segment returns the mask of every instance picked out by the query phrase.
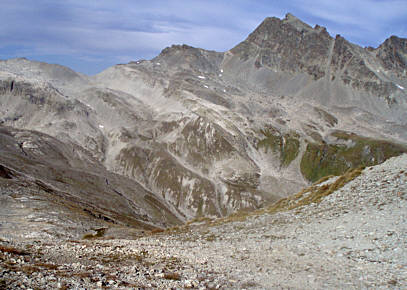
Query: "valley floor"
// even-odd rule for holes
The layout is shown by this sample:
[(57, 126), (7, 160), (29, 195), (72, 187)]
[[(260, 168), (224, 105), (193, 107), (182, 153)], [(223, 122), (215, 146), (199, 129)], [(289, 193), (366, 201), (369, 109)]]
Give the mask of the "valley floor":
[(119, 239), (57, 241), (30, 241), (0, 240), (0, 288), (88, 288), (184, 288), (270, 288), (315, 289), (388, 288), (404, 288), (407, 283), (407, 182), (407, 155), (390, 159), (379, 166), (366, 168), (361, 175), (317, 204), (313, 204), (282, 213), (251, 215), (244, 219), (211, 225), (207, 222), (195, 222), (184, 228), (144, 236), (133, 240)]

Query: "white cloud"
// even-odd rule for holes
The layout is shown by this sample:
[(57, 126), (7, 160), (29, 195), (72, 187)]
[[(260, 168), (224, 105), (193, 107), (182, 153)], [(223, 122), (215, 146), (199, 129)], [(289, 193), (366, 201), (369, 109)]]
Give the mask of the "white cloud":
[(351, 40), (364, 44), (374, 44), (383, 40), (391, 34), (406, 33), (407, 1), (403, 0), (380, 1), (376, 0), (349, 0), (335, 1), (313, 0), (295, 0), (289, 1), (265, 0), (252, 1), (248, 0), (220, 1), (210, 0), (203, 1), (165, 0), (118, 0), (114, 1), (106, 0), (93, 1), (73, 0), (60, 1), (44, 0), (3, 0), (0, 12), (0, 55), (31, 56), (64, 55), (92, 63), (98, 60), (108, 59), (123, 62), (143, 58), (152, 58), (163, 48), (172, 44), (180, 44), (185, 43), (193, 46), (222, 51), (229, 49), (241, 41), (267, 16), (283, 17), (285, 13), (290, 12), (312, 25), (317, 24), (327, 26), (329, 32), (343, 35)]
[(378, 44), (391, 34), (402, 33), (403, 29), (395, 28), (403, 25), (405, 30), (407, 23), (407, 1), (393, 0), (384, 1), (374, 0), (346, 0), (336, 1), (314, 0), (305, 0), (301, 1), (297, 0), (299, 9), (309, 16), (309, 18), (314, 17), (316, 21), (321, 20), (326, 22), (329, 30), (337, 34), (344, 35), (364, 44)]

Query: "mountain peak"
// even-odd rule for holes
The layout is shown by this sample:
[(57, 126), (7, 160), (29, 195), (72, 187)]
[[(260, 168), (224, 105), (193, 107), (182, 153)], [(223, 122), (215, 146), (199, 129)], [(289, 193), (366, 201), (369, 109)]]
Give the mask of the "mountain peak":
[(392, 35), (392, 36), (385, 40), (377, 49), (377, 56), (381, 61), (383, 66), (388, 70), (393, 70), (401, 77), (406, 77), (407, 61), (407, 38), (400, 38), (396, 36)]
[(241, 59), (245, 61), (252, 58), (257, 68), (263, 66), (277, 70), (281, 70), (289, 72), (295, 72), (300, 71), (308, 73), (315, 79), (319, 79), (325, 75), (325, 71), (324, 66), (331, 47), (333, 39), (329, 35), (325, 28), (318, 26), (313, 28), (288, 12), (284, 19), (269, 17), (264, 20), (247, 39), (231, 50), (232, 54), (237, 54)]
[(305, 30), (312, 30), (312, 27), (301, 20), (292, 14), (291, 13), (287, 13), (282, 21), (283, 23), (292, 25), (294, 27), (298, 30), (300, 31)]
[(258, 26), (254, 32), (254, 33), (259, 32), (270, 32), (277, 28), (278, 29), (282, 27), (280, 26), (288, 25), (288, 26), (293, 28), (298, 31), (312, 31), (313, 29), (312, 27), (301, 20), (292, 14), (291, 13), (287, 13), (283, 19), (280, 19), (276, 17), (268, 17), (264, 19), (262, 23)]
[(297, 17), (290, 13), (286, 13), (285, 18), (287, 20), (291, 20), (289, 19), (295, 20), (299, 20), (300, 21)]

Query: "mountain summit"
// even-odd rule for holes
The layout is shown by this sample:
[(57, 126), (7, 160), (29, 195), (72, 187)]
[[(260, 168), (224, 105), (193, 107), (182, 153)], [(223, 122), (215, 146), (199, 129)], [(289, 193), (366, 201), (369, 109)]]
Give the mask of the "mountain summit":
[[(285, 18), (281, 20), (277, 18), (266, 18), (254, 32), (244, 41), (230, 51), (244, 62), (252, 60), (256, 68), (265, 67), (272, 71), (287, 72), (292, 74), (305, 73), (310, 76), (316, 81), (324, 80), (333, 84), (349, 85), (354, 89), (361, 91), (367, 91), (378, 96), (400, 95), (400, 87), (406, 77), (406, 40), (393, 37), (387, 40), (377, 49), (362, 48), (347, 41), (338, 34), (334, 40), (328, 33), (325, 28), (318, 26), (312, 28), (291, 14), (287, 14)], [(389, 75), (391, 69), (393, 75)]]
[(325, 28), (317, 27), (314, 29), (291, 14), (287, 14), (283, 20), (274, 17), (265, 19), (246, 40), (231, 50), (231, 52), (239, 56), (240, 59), (245, 61), (251, 58), (255, 58), (255, 64), (257, 68), (264, 66), (276, 71), (299, 72), (305, 72), (309, 74), (316, 80), (325, 76), (325, 69), (331, 56), (334, 43), (334, 40), (330, 37)]

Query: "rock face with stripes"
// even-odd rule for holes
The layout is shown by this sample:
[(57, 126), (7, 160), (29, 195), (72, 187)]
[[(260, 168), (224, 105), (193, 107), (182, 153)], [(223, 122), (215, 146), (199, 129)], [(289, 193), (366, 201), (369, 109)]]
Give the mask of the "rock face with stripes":
[[(130, 218), (154, 226), (163, 227), (203, 216), (223, 216), (240, 209), (254, 209), (291, 194), (319, 178), (332, 174), (340, 174), (352, 167), (376, 164), (407, 151), (407, 73), (407, 40), (392, 36), (377, 48), (363, 48), (349, 42), (341, 36), (331, 37), (325, 28), (319, 26), (311, 27), (289, 13), (284, 19), (266, 18), (247, 39), (226, 52), (215, 52), (183, 45), (176, 45), (166, 48), (154, 59), (136, 61), (111, 67), (94, 76), (86, 76), (61, 66), (20, 59), (0, 61), (0, 122), (3, 130), (47, 138), (53, 142), (40, 144), (48, 157), (38, 161), (30, 153), (32, 143), (21, 143), (18, 138), (11, 142), (24, 162), (36, 162), (31, 171), (26, 171), (25, 164), (2, 158), (2, 176), (8, 176), (8, 170), (31, 180), (56, 180), (56, 176), (64, 176), (65, 170), (82, 171), (99, 176), (94, 179), (75, 174), (71, 181), (51, 182), (53, 190), (70, 194), (66, 182), (74, 186), (78, 199), (82, 193), (87, 203), (103, 203), (89, 196), (102, 194), (104, 202), (118, 198), (128, 205), (109, 208), (107, 204), (96, 211), (115, 210), (108, 218), (118, 223)], [(121, 197), (109, 189), (112, 185), (109, 176), (113, 176), (127, 185), (120, 190)], [(44, 162), (59, 164), (46, 178), (40, 174)], [(62, 148), (76, 153), (49, 154)]]

